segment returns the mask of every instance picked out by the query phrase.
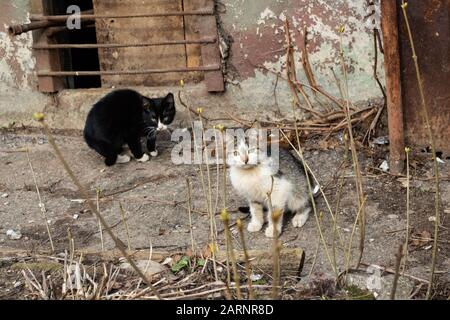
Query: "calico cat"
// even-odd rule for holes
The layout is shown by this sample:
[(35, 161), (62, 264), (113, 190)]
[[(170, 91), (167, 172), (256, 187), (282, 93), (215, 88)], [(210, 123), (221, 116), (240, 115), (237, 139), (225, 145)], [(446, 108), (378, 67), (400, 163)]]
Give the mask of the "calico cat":
[[(311, 210), (310, 199), (306, 177), (304, 169), (299, 161), (287, 150), (279, 148), (279, 165), (276, 165), (275, 158), (271, 155), (269, 156), (261, 152), (256, 148), (250, 149), (244, 139), (240, 139), (236, 148), (227, 149), (227, 161), (230, 166), (230, 179), (235, 191), (247, 200), (250, 206), (251, 220), (247, 228), (249, 232), (256, 232), (262, 229), (264, 222), (264, 210), (269, 211), (268, 194), (272, 189), (271, 196), (272, 206), (273, 210), (281, 210), (282, 213), (289, 211), (295, 214), (292, 221), (294, 227), (302, 227), (306, 222), (309, 216)], [(273, 237), (273, 224), (271, 212), (267, 213), (268, 226), (265, 231), (266, 237)], [(276, 226), (278, 234), (281, 234), (282, 229), (283, 217), (282, 216)], [(228, 139), (227, 146), (230, 146)]]
[(110, 167), (116, 163), (125, 163), (131, 160), (130, 156), (123, 154), (123, 148), (124, 144), (128, 145), (132, 154), (138, 161), (143, 162), (149, 161), (150, 157), (142, 150), (141, 137), (146, 135), (147, 141), (147, 148), (150, 155), (154, 157), (158, 155), (156, 148), (156, 133), (161, 130), (165, 130), (174, 119), (176, 112), (173, 93), (169, 93), (166, 97), (153, 99), (144, 96), (133, 90), (127, 89), (121, 89), (113, 91), (105, 96), (95, 104), (88, 114), (84, 130), (84, 138), (89, 147), (95, 150), (105, 158), (105, 164)]

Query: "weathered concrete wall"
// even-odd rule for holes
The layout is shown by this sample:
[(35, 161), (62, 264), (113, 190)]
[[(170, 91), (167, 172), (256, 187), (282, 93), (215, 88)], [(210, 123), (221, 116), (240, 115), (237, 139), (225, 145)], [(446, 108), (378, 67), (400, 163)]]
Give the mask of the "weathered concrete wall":
[(32, 37), (31, 33), (26, 33), (16, 37), (11, 37), (7, 31), (7, 26), (13, 23), (24, 23), (29, 22), (30, 0), (8, 1), (1, 0), (0, 5), (0, 109), (0, 126), (7, 126), (15, 122), (20, 122), (26, 124), (31, 123), (31, 117), (26, 116), (41, 109), (53, 101), (49, 97), (39, 93), (37, 90), (37, 79), (34, 72), (36, 63), (31, 51), (32, 43)]
[[(348, 71), (350, 98), (354, 101), (367, 100), (381, 95), (372, 75), (373, 53), (373, 41), (371, 33), (366, 27), (364, 18), (366, 14), (365, 1), (357, 0), (222, 0), (219, 6), (221, 25), (224, 37), (230, 40), (228, 61), (227, 92), (221, 95), (207, 95), (203, 84), (189, 85), (186, 89), (186, 99), (197, 106), (202, 106), (211, 113), (220, 114), (226, 109), (247, 117), (263, 116), (275, 117), (275, 106), (274, 91), (276, 80), (275, 74), (266, 70), (284, 73), (285, 51), (284, 19), (290, 19), (299, 79), (306, 82), (301, 65), (300, 50), (303, 39), (303, 27), (307, 27), (309, 31), (308, 48), (310, 59), (314, 69), (317, 82), (334, 95), (339, 96), (339, 91), (330, 68), (333, 68), (340, 77), (338, 26), (345, 26), (343, 41)], [(31, 52), (32, 38), (30, 33), (13, 38), (6, 33), (6, 25), (17, 22), (27, 22), (31, 5), (29, 0), (1, 1), (0, 32), (0, 126), (5, 126), (12, 122), (30, 124), (30, 114), (39, 110), (54, 113), (52, 126), (63, 128), (81, 128), (87, 111), (93, 102), (108, 90), (68, 90), (55, 97), (40, 94), (37, 90), (37, 82), (35, 74), (35, 60)], [(285, 117), (289, 115), (291, 108), (291, 94), (286, 82), (281, 79), (277, 85), (277, 99), (279, 106)], [(142, 90), (152, 96), (171, 88), (146, 89)]]
[(255, 66), (262, 66), (272, 71), (284, 73), (286, 59), (284, 22), (287, 18), (291, 25), (292, 37), (294, 41), (298, 75), (305, 80), (302, 68), (299, 49), (302, 45), (304, 37), (304, 28), (308, 27), (308, 47), (309, 57), (314, 69), (317, 82), (338, 97), (339, 93), (331, 68), (340, 76), (339, 49), (339, 26), (345, 26), (343, 37), (344, 52), (349, 73), (349, 81), (350, 97), (355, 101), (378, 97), (380, 92), (373, 78), (373, 61), (374, 53), (372, 33), (366, 26), (364, 17), (368, 14), (364, 0), (260, 0), (256, 1), (234, 0), (225, 0), (226, 13), (222, 14), (223, 26), (227, 32), (233, 39), (231, 54), (231, 68), (237, 72), (238, 78), (242, 81), (241, 86), (257, 94), (262, 102), (266, 96), (263, 92), (271, 91), (270, 85), (274, 80), (274, 76)]

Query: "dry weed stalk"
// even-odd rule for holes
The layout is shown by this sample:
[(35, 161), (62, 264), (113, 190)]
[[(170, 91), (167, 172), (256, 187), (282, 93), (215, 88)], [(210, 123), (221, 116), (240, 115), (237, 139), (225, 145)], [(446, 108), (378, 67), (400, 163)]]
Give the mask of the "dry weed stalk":
[(45, 224), (50, 243), (51, 248), (52, 252), (55, 252), (55, 248), (53, 242), (52, 236), (50, 231), (49, 220), (47, 216), (47, 211), (44, 203), (43, 203), (37, 181), (35, 172), (30, 159), (28, 147), (25, 150), (27, 157), (28, 163), (31, 171), (37, 194), (39, 202), (39, 204), (38, 205), (45, 221)]
[[(100, 220), (98, 220), (98, 224), (100, 237), (102, 252), (106, 251), (105, 250), (104, 246), (103, 231), (102, 226)], [(101, 192), (100, 188), (96, 188), (96, 207), (98, 212), (100, 212), (100, 210), (99, 201)]]
[(400, 274), (400, 267), (404, 249), (403, 248), (403, 244), (400, 244), (396, 257), (395, 273), (392, 286), (390, 297), (391, 300), (395, 300), (395, 296), (397, 288), (399, 278)]
[(410, 226), (410, 169), (409, 156), (411, 149), (407, 147), (405, 148), (406, 158), (406, 172), (407, 170), (406, 177), (407, 190), (406, 197), (406, 233), (404, 247), (404, 256), (403, 269), (403, 273), (404, 275), (406, 269), (408, 256), (408, 246), (409, 242)]
[(58, 158), (62, 164), (65, 170), (70, 177), (72, 181), (77, 187), (81, 195), (86, 201), (90, 209), (96, 216), (101, 223), (103, 227), (113, 241), (120, 252), (130, 265), (143, 280), (151, 289), (155, 296), (159, 299), (160, 297), (159, 293), (154, 289), (150, 281), (142, 271), (130, 257), (126, 251), (126, 247), (122, 241), (116, 237), (101, 214), (97, 210), (93, 202), (91, 201), (88, 193), (76, 176), (59, 149), (50, 131), (48, 126), (45, 122), (43, 114), (38, 113), (34, 115), (34, 118), (41, 123), (48, 140), (55, 152)]
[(127, 246), (129, 251), (131, 251), (131, 245), (129, 228), (127, 219), (128, 220), (126, 212), (123, 207), (122, 203), (119, 200), (119, 205), (121, 216), (122, 222), (124, 226), (127, 238)]
[[(192, 110), (183, 100), (181, 96), (181, 89), (178, 92), (178, 98), (180, 102), (188, 111), (189, 122), (190, 122), (193, 135), (194, 143), (194, 149), (195, 153), (194, 157), (200, 157), (201, 160), (199, 166), (199, 176), (205, 200), (206, 209), (208, 214), (210, 225), (210, 241), (211, 239), (210, 248), (212, 258), (215, 280), (218, 281), (217, 262), (215, 257), (217, 248), (216, 240), (217, 229), (215, 229), (215, 213), (211, 212), (212, 211), (211, 198), (211, 190), (207, 191), (204, 177), (203, 168), (203, 155), (202, 151), (204, 144), (204, 137), (203, 122), (204, 116), (202, 115), (203, 111), (202, 108), (198, 108), (197, 111)], [(199, 148), (196, 144), (197, 139), (196, 132), (194, 128), (194, 123), (191, 114), (191, 112), (199, 116), (202, 126), (202, 136), (201, 138), (202, 144)], [(184, 81), (181, 81), (181, 88), (184, 88)], [(208, 169), (209, 171), (209, 163), (207, 163)]]
[[(357, 213), (352, 229), (348, 246), (346, 258), (345, 272), (348, 273), (349, 268), (350, 264), (351, 256), (351, 250), (353, 242), (353, 240), (357, 225), (360, 220), (360, 216), (362, 211), (362, 206), (360, 206)], [(366, 200), (364, 197), (362, 205), (364, 205)], [(358, 267), (359, 265), (361, 263), (358, 263)]]
[[(300, 133), (297, 124), (297, 120), (295, 112), (295, 107), (300, 105), (294, 86), (290, 85), (293, 96), (293, 109), (294, 125), (296, 136), (297, 147), (296, 148), (282, 130), (279, 130), (285, 138), (292, 146), (298, 155), (303, 164), (308, 186), (308, 190), (319, 233), (319, 235), (322, 240), (325, 250), (327, 256), (334, 272), (337, 277), (337, 266), (333, 262), (330, 256), (328, 249), (319, 220), (312, 187), (312, 182), (309, 174), (311, 171), (307, 165), (303, 156), (303, 152), (300, 141)], [(288, 46), (287, 53), (287, 78), (290, 84), (297, 81), (295, 71), (295, 63), (293, 57), (293, 50), (291, 40), (289, 23), (286, 19), (285, 24), (286, 41)], [(334, 214), (329, 206), (330, 214), (335, 221)], [(303, 96), (307, 99), (307, 96)]]
[(426, 299), (430, 299), (433, 283), (436, 265), (438, 250), (438, 243), (440, 220), (440, 179), (439, 166), (437, 160), (435, 139), (432, 130), (428, 113), (428, 108), (425, 96), (422, 78), (417, 56), (413, 37), (409, 22), (407, 11), (407, 2), (403, 0), (401, 6), (406, 26), (414, 63), (421, 101), (422, 113), (429, 137), (434, 164), (435, 186), (436, 191), (435, 196), (435, 219), (434, 238), (432, 256), (432, 262), (429, 282), (426, 295)]
[(339, 53), (341, 66), (343, 74), (345, 87), (344, 91), (346, 104), (345, 105), (345, 112), (347, 120), (347, 130), (349, 135), (349, 139), (351, 150), (353, 166), (355, 174), (355, 180), (357, 195), (358, 195), (360, 216), (359, 220), (360, 230), (359, 255), (356, 267), (358, 267), (362, 259), (363, 254), (364, 250), (365, 234), (366, 224), (366, 217), (364, 205), (365, 200), (363, 188), (362, 183), (362, 179), (361, 172), (356, 149), (356, 146), (353, 135), (353, 128), (351, 124), (350, 107), (350, 102), (348, 82), (347, 70), (344, 59), (343, 40), (343, 34), (345, 29), (342, 25), (339, 29), (340, 37), (340, 49)]
[(252, 269), (249, 255), (248, 254), (247, 246), (244, 235), (244, 228), (241, 219), (238, 219), (236, 223), (237, 228), (239, 233), (243, 251), (244, 253), (245, 264), (247, 280), (249, 292), (248, 300), (254, 300), (255, 297), (254, 292), (252, 285)]
[(186, 178), (187, 190), (188, 211), (189, 219), (189, 223), (191, 242), (191, 249), (193, 254), (195, 255), (195, 242), (193, 233), (192, 214), (192, 202), (191, 189), (190, 182), (189, 178)]
[(237, 291), (236, 290), (238, 300), (242, 300), (242, 295), (240, 287), (240, 278), (239, 273), (237, 267), (237, 262), (234, 250), (231, 234), (229, 220), (229, 215), (226, 209), (224, 209), (221, 214), (221, 220), (223, 220), (226, 239), (227, 252), (231, 259), (232, 268), (233, 272), (233, 276), (235, 284)]

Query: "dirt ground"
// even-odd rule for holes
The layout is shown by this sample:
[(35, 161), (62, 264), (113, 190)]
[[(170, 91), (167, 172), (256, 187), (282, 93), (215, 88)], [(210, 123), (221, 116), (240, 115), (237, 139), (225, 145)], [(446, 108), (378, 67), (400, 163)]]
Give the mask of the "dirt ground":
[[(120, 203), (127, 212), (131, 247), (136, 248), (150, 248), (150, 243), (155, 251), (184, 250), (191, 246), (187, 205), (186, 177), (191, 180), (193, 193), (193, 231), (197, 247), (202, 248), (208, 244), (209, 224), (196, 166), (183, 165), (175, 166), (170, 160), (171, 141), (165, 140), (159, 143), (160, 155), (147, 163), (133, 162), (106, 168), (101, 158), (86, 146), (79, 132), (62, 132), (56, 135), (56, 141), (76, 174), (95, 200), (97, 187), (101, 191), (100, 210), (119, 237), (126, 242), (126, 230), (121, 221)], [(43, 202), (46, 208), (51, 232), (57, 253), (69, 248), (68, 228), (73, 236), (76, 249), (87, 248), (100, 251), (101, 247), (97, 221), (64, 171), (47, 140), (40, 132), (3, 132), (0, 138), (0, 251), (21, 250), (31, 253), (51, 249), (39, 205), (38, 197), (26, 153), (17, 151), (21, 148), (28, 148)], [(361, 149), (359, 153), (361, 164), (366, 202), (367, 226), (363, 263), (394, 269), (398, 247), (405, 238), (406, 212), (406, 191), (404, 179), (381, 172), (378, 168), (387, 155), (386, 145)], [(434, 195), (433, 180), (429, 179), (432, 172), (432, 162), (418, 153), (413, 159), (412, 175), (416, 178), (411, 182), (411, 239), (406, 273), (419, 279), (428, 280), (432, 253), (431, 247), (434, 222), (429, 220), (434, 214)], [(341, 167), (345, 151), (337, 138), (332, 138), (334, 147), (325, 146), (314, 139), (306, 142), (306, 160), (321, 182), (330, 204), (335, 211), (339, 172), (344, 178), (340, 209), (337, 216), (339, 228), (346, 248), (357, 212), (354, 177), (351, 166)], [(302, 229), (294, 229), (290, 222), (286, 223), (281, 239), (284, 247), (302, 247), (307, 254), (302, 276), (306, 278), (311, 270), (319, 238), (315, 219), (313, 214)], [(446, 218), (441, 229), (436, 272), (440, 288), (448, 293), (450, 280), (450, 239), (449, 234), (450, 182), (447, 178), (441, 184), (443, 211)], [(11, 263), (0, 259), (0, 298), (21, 298), (23, 280), (20, 272), (11, 269)], [(332, 242), (332, 220), (326, 208), (323, 197), (318, 197), (317, 205), (328, 249)], [(248, 223), (248, 214), (239, 212), (237, 208), (247, 204), (228, 185), (228, 202), (233, 222), (239, 217)], [(246, 234), (249, 249), (269, 249), (272, 242), (262, 233)], [(325, 250), (320, 245), (313, 273), (333, 274)], [(337, 264), (341, 272), (345, 264), (343, 248), (338, 245)], [(443, 176), (450, 177), (450, 160), (444, 159), (447, 163), (439, 165)], [(217, 215), (220, 247), (225, 247), (222, 223)], [(22, 232), (20, 240), (12, 240), (6, 235), (9, 229)], [(358, 229), (356, 229), (352, 256), (354, 261), (358, 254)], [(113, 249), (113, 242), (105, 235), (105, 246)], [(236, 241), (236, 247), (240, 249), (240, 242)]]

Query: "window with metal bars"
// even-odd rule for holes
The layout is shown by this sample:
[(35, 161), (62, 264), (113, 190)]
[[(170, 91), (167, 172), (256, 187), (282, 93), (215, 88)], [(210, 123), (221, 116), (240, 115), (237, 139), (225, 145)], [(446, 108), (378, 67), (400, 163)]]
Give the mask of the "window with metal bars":
[[(39, 90), (45, 92), (55, 92), (65, 88), (73, 89), (84, 88), (137, 86), (156, 86), (173, 85), (182, 79), (186, 81), (205, 81), (208, 92), (224, 92), (224, 85), (213, 0), (47, 0), (34, 0), (33, 7), (35, 12), (31, 16), (31, 24), (14, 26), (16, 33), (34, 30), (34, 50), (37, 62), (37, 73), (39, 80)], [(81, 11), (81, 28), (70, 30), (67, 26), (67, 20), (72, 17), (66, 12), (69, 5), (78, 5)]]

